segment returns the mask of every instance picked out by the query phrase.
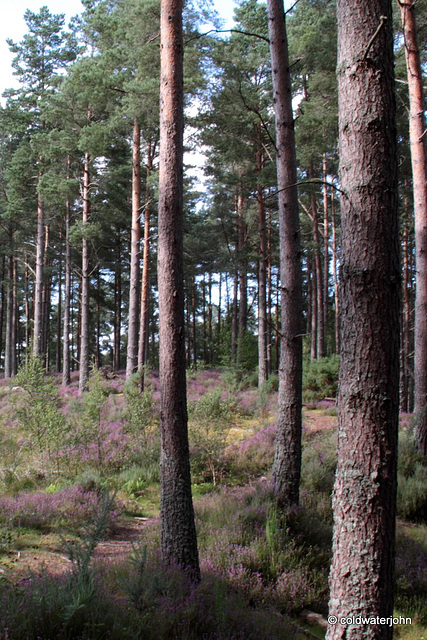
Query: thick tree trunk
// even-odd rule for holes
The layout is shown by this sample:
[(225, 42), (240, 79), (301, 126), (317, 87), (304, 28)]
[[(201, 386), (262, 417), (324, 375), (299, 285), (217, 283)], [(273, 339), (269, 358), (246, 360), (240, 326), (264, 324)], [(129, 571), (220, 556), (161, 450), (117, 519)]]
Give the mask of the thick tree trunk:
[(136, 117), (133, 124), (132, 168), (132, 211), (131, 234), (130, 275), (129, 309), (128, 328), (127, 360), (126, 371), (126, 380), (129, 380), (133, 373), (137, 372), (138, 364), (138, 357), (139, 297), (140, 263), (140, 242), (141, 236), (140, 217), (141, 193), (140, 125)]
[(89, 153), (86, 151), (84, 161), (83, 194), (83, 210), (82, 221), (83, 225), (82, 254), (81, 300), (81, 318), (80, 341), (80, 354), (79, 365), (80, 369), (79, 380), (79, 393), (83, 393), (87, 387), (89, 376), (89, 244), (86, 230), (89, 222), (90, 204), (90, 160)]
[(281, 348), (279, 378), (279, 399), (275, 456), (273, 468), (274, 491), (279, 504), (284, 505), (298, 504), (301, 464), (302, 359), (302, 282), (300, 236), (300, 225), (299, 221), (294, 127), (286, 29), (283, 0), (267, 0), (273, 83), (277, 154), (277, 179), (279, 206), (280, 244), (281, 316)]
[(266, 222), (263, 194), (263, 188), (261, 184), (261, 174), (263, 167), (263, 161), (261, 131), (260, 123), (257, 126), (257, 171), (258, 175), (257, 194), (259, 237), (259, 262), (258, 285), (258, 387), (261, 388), (268, 378), (267, 353), (267, 313), (266, 309), (267, 303), (266, 295), (267, 269), (267, 245)]
[(337, 0), (339, 129), (342, 242), (340, 281), (341, 305), (341, 364), (340, 375), (338, 461), (333, 501), (334, 517), (333, 558), (330, 579), (330, 613), (339, 623), (328, 627), (327, 640), (387, 640), (392, 638), (393, 626), (378, 623), (341, 625), (340, 618), (362, 616), (389, 618), (393, 612), (393, 585), (395, 536), (397, 439), (399, 388), (399, 314), (400, 280), (397, 196), (397, 162), (393, 60), (392, 10), (390, 0)]
[(150, 247), (150, 229), (151, 197), (150, 180), (152, 169), (154, 151), (150, 137), (147, 142), (147, 164), (145, 202), (144, 223), (144, 239), (141, 296), (140, 327), (138, 358), (138, 365), (140, 372), (140, 386), (141, 392), (144, 388), (144, 366), (146, 362), (148, 350), (149, 324), (149, 269)]
[(415, 14), (415, 2), (403, 2), (399, 0), (403, 30), (409, 92), (410, 108), (409, 116), (411, 156), (413, 180), (415, 223), (416, 271), (415, 326), (415, 411), (417, 415), (414, 432), (417, 448), (427, 457), (427, 159), (425, 141), (426, 126), (424, 112), (423, 80), (417, 38)]
[(192, 500), (187, 422), (184, 319), (183, 261), (183, 50), (182, 27), (182, 0), (161, 0), (161, 62), (159, 200), (158, 271), (160, 338), (160, 375), (161, 395), (160, 418), (161, 444), (161, 526), (162, 554), (165, 561), (180, 566), (188, 572), (196, 582), (200, 579), (196, 533)]
[(34, 317), (33, 340), (33, 354), (40, 357), (42, 353), (43, 310), (43, 287), (44, 265), (44, 256), (45, 240), (44, 233), (45, 229), (44, 220), (44, 205), (39, 195), (37, 201), (37, 224), (36, 247), (35, 281), (34, 302)]
[(71, 255), (70, 232), (70, 203), (68, 198), (65, 205), (65, 272), (64, 295), (63, 337), (63, 360), (62, 383), (64, 386), (68, 386), (71, 380), (70, 377), (70, 321), (71, 299)]

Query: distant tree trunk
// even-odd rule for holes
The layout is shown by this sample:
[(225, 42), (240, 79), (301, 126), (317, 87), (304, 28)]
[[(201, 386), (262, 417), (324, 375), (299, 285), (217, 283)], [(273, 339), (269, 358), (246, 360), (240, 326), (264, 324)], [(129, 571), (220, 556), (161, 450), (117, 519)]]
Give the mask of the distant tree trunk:
[(63, 337), (63, 367), (62, 384), (67, 387), (70, 383), (70, 323), (71, 299), (71, 255), (70, 232), (70, 202), (68, 197), (65, 206), (65, 272), (64, 295)]
[(263, 188), (261, 184), (261, 174), (263, 167), (263, 159), (261, 130), (261, 126), (258, 122), (257, 127), (257, 171), (258, 177), (257, 194), (259, 236), (259, 262), (258, 285), (258, 387), (261, 388), (268, 378), (267, 355), (267, 313), (266, 309), (267, 303), (266, 294), (267, 272), (267, 244), (266, 221), (263, 194)]
[[(0, 297), (1, 295), (0, 304), (0, 359), (3, 352), (3, 329), (4, 321), (5, 299), (5, 285), (4, 287), (6, 272), (5, 274), (6, 268), (6, 258), (7, 257), (3, 256), (2, 261), (2, 267), (0, 281), (1, 282), (0, 289)], [(26, 343), (27, 349), (28, 347), (28, 343)]]
[(126, 372), (126, 380), (129, 380), (133, 373), (137, 372), (138, 364), (138, 336), (139, 318), (138, 314), (139, 306), (140, 253), (140, 247), (141, 231), (140, 222), (141, 188), (140, 127), (139, 120), (135, 117), (133, 126), (132, 165), (132, 211), (131, 234), (130, 277), (129, 310), (128, 327), (127, 359)]
[(44, 205), (39, 195), (37, 201), (37, 224), (36, 247), (35, 281), (34, 302), (34, 318), (33, 341), (33, 354), (36, 356), (42, 356), (42, 341), (43, 319), (43, 289), (44, 267), (44, 254), (45, 242), (44, 233), (45, 229), (44, 220)]
[(146, 180), (145, 202), (144, 223), (144, 240), (143, 259), (141, 293), (140, 330), (138, 356), (138, 365), (140, 372), (140, 390), (143, 391), (144, 387), (144, 365), (146, 364), (148, 349), (149, 327), (149, 269), (150, 247), (150, 226), (151, 204), (151, 195), (150, 182), (154, 152), (154, 149), (150, 138), (147, 139), (147, 157)]
[(162, 554), (165, 561), (180, 566), (197, 582), (200, 578), (196, 533), (192, 500), (187, 422), (184, 319), (183, 261), (183, 50), (182, 27), (182, 0), (161, 0), (161, 83), (159, 188), (158, 275), (160, 335), (160, 377), (161, 395), (160, 418), (161, 444), (161, 526)]
[(5, 354), (5, 378), (10, 378), (14, 376), (16, 372), (16, 303), (15, 268), (13, 254), (7, 257), (7, 283), (6, 292), (7, 290), (6, 325)]
[(237, 208), (236, 210), (237, 216), (238, 250), (239, 266), (239, 308), (238, 306), (239, 314), (237, 348), (237, 363), (241, 364), (243, 353), (244, 339), (246, 334), (247, 326), (248, 297), (247, 292), (247, 269), (246, 248), (246, 224), (244, 219), (242, 187), (239, 184), (239, 191), (237, 197)]
[(101, 283), (100, 270), (99, 265), (97, 269), (96, 282), (96, 336), (95, 359), (95, 365), (98, 369), (101, 365), (101, 350), (100, 346), (101, 334)]
[(267, 370), (269, 376), (272, 372), (272, 300), (272, 245), (271, 241), (272, 235), (271, 214), (268, 215), (268, 230), (267, 253), (267, 285), (268, 289), (267, 304)]
[(213, 340), (212, 323), (213, 319), (212, 312), (212, 274), (209, 270), (208, 277), (208, 361), (211, 366), (213, 359)]
[(337, 250), (338, 252), (337, 243), (336, 225), (335, 208), (335, 200), (332, 192), (332, 266), (334, 282), (334, 293), (335, 315), (335, 353), (340, 353), (340, 319), (339, 296), (338, 278), (337, 257)]
[(233, 298), (232, 311), (231, 341), (231, 363), (234, 364), (236, 363), (237, 353), (237, 347), (238, 325), (238, 282), (239, 284), (238, 276), (238, 272), (236, 267), (234, 274)]
[(24, 302), (25, 324), (25, 335), (26, 353), (28, 357), (29, 352), (31, 331), (30, 328), (31, 308), (30, 301), (30, 283), (29, 268), (28, 255), (25, 251), (24, 258), (25, 267), (24, 272)]
[(50, 322), (51, 300), (52, 276), (51, 272), (47, 278), (46, 275), (50, 270), (50, 260), (48, 255), (48, 251), (50, 240), (50, 229), (48, 225), (45, 226), (44, 241), (44, 261), (43, 268), (44, 278), (42, 290), (42, 324), (41, 347), (41, 353), (44, 357), (46, 370), (49, 371), (49, 340)]
[(410, 110), (409, 114), (411, 157), (412, 165), (415, 223), (416, 273), (415, 324), (415, 412), (417, 416), (414, 433), (417, 448), (427, 457), (427, 158), (425, 142), (426, 126), (424, 112), (423, 79), (418, 46), (415, 13), (416, 2), (398, 0), (401, 12), (404, 39), (409, 91)]
[(324, 271), (323, 294), (323, 315), (324, 337), (324, 355), (327, 356), (327, 336), (329, 292), (329, 267), (330, 263), (329, 252), (329, 219), (328, 200), (327, 183), (326, 185), (327, 177), (327, 161), (326, 152), (323, 155), (323, 193), (324, 215)]
[(79, 393), (83, 393), (87, 388), (89, 376), (89, 244), (87, 236), (87, 227), (89, 222), (90, 204), (90, 157), (87, 151), (84, 158), (83, 198), (82, 231), (83, 229), (82, 250), (82, 266), (81, 289), (81, 318), (80, 341), (80, 354), (79, 365), (80, 369), (79, 380)]
[(57, 311), (56, 334), (55, 357), (55, 368), (57, 373), (61, 373), (61, 338), (62, 304), (62, 276), (63, 262), (62, 253), (63, 249), (62, 230), (60, 230), (59, 235), (59, 261), (58, 284), (58, 298)]
[(319, 314), (317, 291), (318, 291), (317, 282), (317, 271), (315, 265), (310, 258), (307, 261), (309, 284), (309, 289), (310, 323), (311, 349), (310, 347), (311, 360), (315, 360), (318, 355), (318, 312)]
[(338, 624), (328, 626), (327, 640), (390, 640), (393, 634), (392, 626), (381, 624), (342, 626), (339, 621), (341, 617), (364, 616), (386, 618), (393, 615), (393, 587), (395, 536), (397, 438), (399, 398), (399, 317), (400, 277), (397, 196), (397, 160), (393, 63), (392, 9), (390, 0), (337, 0), (338, 33), (338, 64), (339, 129), (342, 242), (340, 279), (341, 307), (341, 366), (340, 373), (338, 459), (333, 503), (334, 513), (333, 557), (330, 580), (330, 616), (336, 616)]
[(193, 365), (195, 372), (197, 369), (197, 327), (196, 314), (197, 310), (196, 305), (196, 286), (195, 277), (193, 274), (192, 279), (192, 325), (193, 347)]
[(273, 469), (273, 479), (276, 498), (280, 505), (298, 505), (301, 464), (302, 359), (302, 285), (300, 231), (299, 221), (294, 127), (286, 29), (283, 0), (267, 0), (271, 60), (272, 68), (277, 155), (277, 181), (279, 206), (280, 246), (281, 323), (278, 415), (277, 420), (276, 448)]
[[(316, 200), (316, 194), (312, 190), (311, 197), (311, 213), (313, 230), (314, 252), (315, 289), (316, 298), (317, 335), (316, 358), (322, 358), (325, 356), (325, 337), (324, 308), (322, 266), (320, 246), (319, 223), (318, 208)], [(314, 172), (311, 164), (309, 171), (310, 180), (314, 178)]]
[(116, 242), (116, 253), (115, 284), (114, 295), (115, 299), (114, 306), (114, 331), (113, 354), (113, 369), (116, 371), (120, 369), (121, 361), (121, 316), (122, 294), (122, 279), (121, 256), (121, 244), (120, 229), (117, 229)]

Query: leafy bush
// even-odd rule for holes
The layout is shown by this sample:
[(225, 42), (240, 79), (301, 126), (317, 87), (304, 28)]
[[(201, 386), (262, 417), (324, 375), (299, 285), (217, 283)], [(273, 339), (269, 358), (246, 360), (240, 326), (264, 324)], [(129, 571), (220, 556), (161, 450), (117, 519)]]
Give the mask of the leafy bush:
[(337, 392), (339, 365), (339, 355), (332, 355), (328, 357), (314, 360), (304, 363), (303, 372), (303, 399), (305, 403), (316, 402), (328, 397), (335, 397)]
[(400, 431), (399, 440), (398, 473), (397, 507), (399, 516), (408, 520), (415, 521), (427, 521), (427, 466), (421, 453), (416, 450), (412, 434), (405, 429)]

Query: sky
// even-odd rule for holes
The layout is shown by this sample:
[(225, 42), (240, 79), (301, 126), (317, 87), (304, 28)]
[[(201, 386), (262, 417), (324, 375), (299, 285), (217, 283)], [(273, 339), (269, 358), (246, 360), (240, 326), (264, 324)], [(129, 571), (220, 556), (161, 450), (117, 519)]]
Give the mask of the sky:
[[(66, 17), (66, 23), (68, 23), (70, 18), (83, 10), (80, 0), (2, 0), (0, 10), (0, 96), (5, 89), (18, 85), (16, 78), (14, 78), (11, 63), (13, 56), (10, 52), (6, 41), (7, 37), (11, 39), (15, 42), (19, 42), (22, 38), (26, 31), (26, 25), (23, 17), (26, 10), (29, 9), (33, 12), (37, 13), (42, 6), (47, 6), (52, 14), (64, 13)], [(219, 14), (231, 25), (234, 5), (233, 0), (214, 0), (214, 4)]]

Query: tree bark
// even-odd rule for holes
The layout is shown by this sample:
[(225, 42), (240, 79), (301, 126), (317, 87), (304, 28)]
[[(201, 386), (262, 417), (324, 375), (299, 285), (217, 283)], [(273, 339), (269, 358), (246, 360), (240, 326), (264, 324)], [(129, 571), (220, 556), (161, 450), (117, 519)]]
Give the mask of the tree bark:
[(263, 193), (263, 188), (261, 184), (261, 174), (263, 167), (262, 140), (261, 135), (261, 126), (258, 122), (257, 127), (257, 155), (256, 159), (258, 179), (257, 188), (258, 221), (259, 233), (259, 262), (258, 285), (258, 386), (260, 390), (262, 386), (267, 380), (268, 376), (267, 351), (267, 296), (266, 292), (267, 276), (267, 244), (266, 221)]
[(324, 338), (324, 355), (327, 356), (327, 332), (328, 320), (329, 286), (329, 267), (330, 263), (329, 252), (329, 219), (328, 196), (326, 180), (327, 182), (327, 161), (326, 152), (323, 155), (323, 197), (324, 219), (324, 263), (323, 300), (323, 316)]
[(44, 265), (44, 252), (45, 244), (44, 233), (45, 229), (44, 220), (44, 205), (39, 195), (37, 201), (37, 224), (36, 247), (35, 281), (34, 304), (34, 318), (33, 341), (33, 354), (36, 356), (42, 356), (42, 341), (43, 319), (43, 287)]
[(142, 392), (144, 388), (144, 367), (147, 358), (149, 330), (148, 322), (149, 302), (149, 269), (150, 247), (150, 228), (151, 200), (150, 177), (151, 177), (154, 149), (150, 138), (147, 139), (147, 164), (145, 201), (144, 224), (144, 239), (141, 296), (140, 329), (138, 356), (138, 365), (140, 372), (140, 388)]
[(328, 626), (327, 640), (387, 640), (392, 638), (392, 626), (377, 623), (340, 625), (341, 617), (391, 617), (393, 612), (393, 583), (395, 540), (397, 438), (399, 390), (399, 317), (400, 277), (397, 198), (397, 162), (393, 60), (392, 10), (390, 0), (337, 0), (339, 132), (342, 243), (340, 281), (341, 321), (341, 366), (340, 370), (338, 460), (333, 502), (334, 516), (333, 558), (331, 569), (329, 614), (338, 619), (338, 624)]
[(161, 403), (160, 408), (161, 452), (161, 528), (162, 554), (165, 561), (180, 566), (188, 572), (194, 581), (200, 580), (200, 574), (192, 497), (187, 422), (184, 316), (183, 258), (183, 49), (182, 26), (182, 0), (161, 0), (161, 57), (160, 130), (158, 265)]
[(132, 211), (131, 234), (130, 278), (128, 330), (126, 380), (129, 380), (133, 373), (137, 372), (138, 364), (138, 330), (140, 318), (138, 314), (139, 300), (140, 256), (140, 241), (141, 233), (140, 222), (141, 188), (140, 129), (139, 121), (135, 117), (133, 126), (132, 167)]
[(286, 29), (283, 0), (268, 0), (267, 4), (273, 84), (277, 155), (277, 181), (279, 206), (280, 250), (281, 322), (279, 385), (279, 399), (275, 456), (273, 468), (274, 492), (280, 505), (298, 505), (301, 464), (302, 361), (302, 285), (300, 231), (298, 208), (297, 180), (294, 127)]
[(339, 295), (337, 259), (338, 255), (336, 226), (335, 205), (334, 197), (332, 192), (332, 267), (334, 282), (334, 293), (335, 315), (335, 353), (340, 353), (340, 314)]
[(410, 109), (409, 114), (411, 158), (412, 168), (415, 219), (416, 283), (415, 314), (415, 412), (417, 416), (414, 433), (417, 448), (427, 457), (427, 159), (425, 141), (426, 126), (424, 112), (423, 80), (417, 38), (415, 11), (415, 2), (403, 2), (399, 0), (403, 30), (409, 92)]
[(63, 335), (63, 360), (62, 383), (64, 386), (68, 386), (71, 380), (70, 375), (70, 321), (71, 299), (71, 255), (70, 232), (70, 203), (68, 197), (65, 206), (65, 272), (64, 295)]
[[(318, 208), (316, 200), (316, 195), (313, 189), (311, 193), (311, 211), (313, 232), (314, 250), (315, 293), (316, 297), (316, 307), (317, 329), (316, 336), (317, 340), (316, 351), (316, 358), (323, 358), (325, 355), (325, 335), (324, 312), (323, 284), (320, 245)], [(314, 178), (314, 172), (311, 164), (309, 171), (310, 180)]]
[(122, 294), (122, 279), (121, 256), (121, 244), (120, 229), (117, 227), (116, 244), (116, 257), (115, 280), (115, 287), (114, 296), (115, 300), (114, 309), (114, 331), (113, 354), (113, 369), (116, 371), (120, 369), (121, 359), (121, 316)]
[(86, 152), (84, 158), (83, 197), (83, 208), (82, 221), (83, 225), (82, 254), (81, 300), (81, 318), (80, 341), (80, 358), (79, 365), (80, 369), (79, 380), (79, 393), (83, 393), (87, 388), (89, 376), (89, 244), (87, 236), (87, 227), (89, 222), (90, 204), (90, 157), (88, 152)]

